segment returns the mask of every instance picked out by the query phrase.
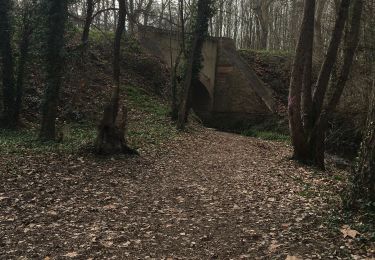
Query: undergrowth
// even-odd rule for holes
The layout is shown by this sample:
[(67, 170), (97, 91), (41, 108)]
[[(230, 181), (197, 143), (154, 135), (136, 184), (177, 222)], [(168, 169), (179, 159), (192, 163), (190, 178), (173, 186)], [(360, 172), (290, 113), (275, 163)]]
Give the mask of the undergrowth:
[(241, 125), (237, 126), (234, 130), (234, 132), (238, 133), (245, 136), (259, 138), (264, 140), (277, 141), (282, 142), (291, 143), (291, 141), (286, 121), (277, 117), (267, 119), (262, 122), (257, 124)]
[(269, 131), (265, 131), (254, 129), (246, 129), (248, 130), (243, 130), (241, 133), (242, 135), (252, 137), (259, 138), (264, 140), (277, 141), (286, 142), (290, 143), (290, 136), (286, 135), (276, 132)]
[[(127, 138), (131, 147), (136, 148), (143, 148), (152, 145), (157, 145), (177, 135), (177, 131), (167, 118), (168, 110), (168, 106), (161, 100), (157, 99), (140, 88), (132, 86), (127, 86), (122, 89), (126, 90), (129, 108), (129, 121)], [(68, 123), (58, 127), (58, 131), (63, 137), (62, 142), (42, 142), (38, 140), (38, 128), (14, 130), (0, 130), (0, 154), (33, 152), (36, 153), (75, 153), (92, 144), (96, 138), (97, 130), (97, 122), (86, 122), (78, 124), (79, 123)]]
[(129, 129), (128, 134), (130, 145), (136, 148), (138, 148), (150, 145), (156, 145), (176, 136), (178, 132), (174, 126), (167, 117), (169, 109), (165, 101), (159, 99), (149, 94), (143, 89), (132, 86), (127, 86), (126, 88), (129, 104), (131, 108), (136, 108), (135, 114), (135, 118), (130, 118)]
[(256, 55), (258, 55), (264, 58), (266, 57), (270, 57), (279, 56), (290, 58), (293, 54), (290, 52), (283, 50), (263, 50), (245, 49), (240, 49), (242, 50), (238, 50), (243, 54)]

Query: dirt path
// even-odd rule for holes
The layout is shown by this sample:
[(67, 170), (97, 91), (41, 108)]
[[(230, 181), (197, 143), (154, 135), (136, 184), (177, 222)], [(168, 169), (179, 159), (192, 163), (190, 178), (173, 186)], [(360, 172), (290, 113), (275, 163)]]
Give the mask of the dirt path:
[(334, 221), (332, 211), (340, 205), (337, 193), (339, 188), (331, 173), (325, 174), (304, 168), (288, 159), (291, 150), (284, 144), (265, 141), (209, 130), (203, 130), (193, 134), (185, 134), (173, 142), (165, 145), (161, 152), (147, 153), (137, 158), (118, 158), (111, 160), (98, 160), (90, 156), (40, 155), (7, 155), (0, 165), (0, 169), (5, 169), (0, 178), (0, 259), (28, 258), (33, 259), (62, 259), (66, 258), (87, 259), (249, 259), (286, 259), (287, 255), (300, 257), (304, 259), (352, 259), (355, 255), (372, 256), (369, 247), (359, 248), (354, 240), (346, 239), (331, 226)]

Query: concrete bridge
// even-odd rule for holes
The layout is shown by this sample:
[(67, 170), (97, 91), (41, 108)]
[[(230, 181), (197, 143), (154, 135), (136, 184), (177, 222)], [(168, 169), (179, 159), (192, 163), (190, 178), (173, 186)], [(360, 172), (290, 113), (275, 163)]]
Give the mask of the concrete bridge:
[[(210, 37), (205, 42), (202, 52), (203, 56), (202, 69), (200, 75), (200, 82), (193, 89), (193, 108), (196, 114), (201, 117), (204, 122), (210, 125), (217, 126), (224, 122), (227, 124), (235, 123), (242, 121), (258, 122), (264, 120), (264, 118), (273, 114), (275, 109), (275, 105), (274, 94), (271, 88), (263, 83), (252, 68), (242, 58), (237, 51), (233, 40), (228, 38), (218, 38)], [(147, 52), (160, 58), (170, 67), (174, 64), (179, 51), (180, 43), (178, 34), (152, 27), (139, 26), (137, 36), (143, 49)]]

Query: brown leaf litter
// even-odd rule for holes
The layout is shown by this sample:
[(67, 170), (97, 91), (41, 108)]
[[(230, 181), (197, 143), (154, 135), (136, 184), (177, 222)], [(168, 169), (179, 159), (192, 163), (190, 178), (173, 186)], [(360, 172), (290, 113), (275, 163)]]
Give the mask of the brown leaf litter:
[(370, 243), (358, 245), (355, 239), (363, 235), (345, 226), (341, 231), (332, 229), (327, 221), (340, 206), (339, 191), (342, 185), (328, 173), (322, 173), (302, 166), (288, 159), (291, 152), (286, 144), (260, 140), (206, 129), (191, 133), (185, 133), (151, 153), (145, 152), (139, 157), (125, 158), (99, 159), (90, 155), (46, 154), (4, 155), (0, 165), (1, 174), (0, 203), (0, 259), (228, 259), (351, 259), (356, 255), (364, 259), (374, 257), (374, 245)]

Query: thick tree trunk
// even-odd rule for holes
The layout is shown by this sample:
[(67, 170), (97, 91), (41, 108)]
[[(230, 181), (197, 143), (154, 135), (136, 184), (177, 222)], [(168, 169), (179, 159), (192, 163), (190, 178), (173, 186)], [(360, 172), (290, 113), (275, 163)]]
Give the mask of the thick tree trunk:
[(93, 18), (94, 6), (94, 0), (87, 0), (86, 5), (86, 15), (85, 22), (82, 35), (82, 39), (81, 40), (83, 45), (86, 46), (87, 46), (88, 42), (90, 29)]
[(10, 20), (11, 2), (13, 1), (7, 0), (1, 0), (0, 5), (0, 54), (2, 57), (3, 66), (2, 67), (3, 93), (3, 101), (4, 109), (0, 126), (5, 127), (14, 127), (16, 124), (14, 114), (15, 116), (15, 87), (14, 68), (14, 64), (12, 48), (11, 43), (11, 24)]
[(128, 147), (125, 137), (126, 133), (127, 119), (127, 109), (122, 103), (120, 92), (120, 65), (121, 41), (123, 33), (125, 29), (126, 11), (126, 7), (125, 0), (118, 0), (119, 6), (119, 13), (117, 29), (116, 31), (114, 45), (114, 51), (113, 70), (114, 86), (112, 96), (110, 101), (106, 106), (103, 115), (103, 117), (98, 128), (98, 134), (95, 147), (95, 152), (99, 154), (136, 153)]
[(67, 0), (48, 0), (48, 13), (47, 26), (48, 30), (47, 35), (47, 59), (46, 63), (47, 75), (47, 84), (42, 111), (42, 119), (40, 135), (40, 139), (45, 140), (55, 140), (56, 134), (56, 125), (55, 127), (60, 90), (62, 79), (63, 60), (62, 53), (64, 45), (64, 39), (65, 25), (67, 17)]
[(372, 87), (372, 93), (370, 96), (370, 101), (368, 113), (367, 124), (364, 134), (364, 139), (361, 146), (358, 165), (356, 172), (355, 180), (355, 184), (358, 190), (357, 190), (356, 194), (364, 199), (375, 203), (375, 80)]
[(314, 29), (315, 0), (305, 0), (304, 17), (302, 23), (299, 41), (298, 41), (295, 58), (292, 71), (290, 86), (288, 106), (290, 131), (292, 138), (292, 142), (294, 149), (294, 153), (293, 157), (298, 160), (306, 162), (309, 158), (308, 143), (302, 120), (301, 109), (301, 98), (302, 88), (304, 81), (304, 74), (306, 61), (306, 57), (310, 57), (310, 51), (308, 47), (310, 46), (312, 40), (311, 36), (311, 28)]
[(20, 118), (20, 115), (22, 107), (22, 103), (24, 83), (26, 64), (28, 59), (29, 51), (30, 40), (33, 29), (30, 12), (31, 12), (30, 8), (34, 8), (26, 4), (23, 14), (23, 20), (22, 24), (23, 24), (21, 40), (19, 47), (20, 52), (20, 56), (18, 62), (17, 75), (16, 90), (15, 113), (15, 120), (18, 122)]
[(313, 124), (311, 115), (312, 113), (312, 107), (313, 103), (312, 98), (312, 69), (313, 51), (314, 43), (313, 45), (314, 33), (314, 16), (310, 15), (307, 19), (306, 23), (305, 40), (304, 54), (303, 71), (302, 94), (302, 107), (303, 125), (305, 130), (305, 134), (308, 136)]

